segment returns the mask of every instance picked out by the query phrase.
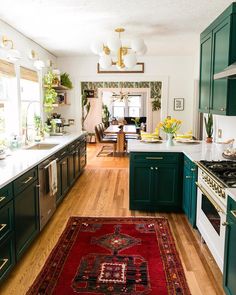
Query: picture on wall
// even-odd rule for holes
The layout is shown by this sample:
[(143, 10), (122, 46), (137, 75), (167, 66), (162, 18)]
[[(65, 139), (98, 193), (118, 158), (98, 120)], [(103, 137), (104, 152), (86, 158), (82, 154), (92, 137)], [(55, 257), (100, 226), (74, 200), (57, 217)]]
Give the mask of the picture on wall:
[(87, 98), (94, 98), (94, 93), (95, 95), (94, 90), (85, 89), (84, 91), (84, 95), (85, 94)]
[(174, 110), (177, 111), (183, 111), (184, 109), (184, 98), (174, 98)]

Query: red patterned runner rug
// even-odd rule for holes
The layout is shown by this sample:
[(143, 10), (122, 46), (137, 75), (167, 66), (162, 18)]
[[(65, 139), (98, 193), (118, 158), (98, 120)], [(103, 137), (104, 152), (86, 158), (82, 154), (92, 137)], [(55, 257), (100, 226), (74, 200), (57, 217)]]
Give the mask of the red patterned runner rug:
[(189, 295), (190, 293), (179, 256), (177, 252), (167, 219), (163, 218), (101, 218), (71, 217), (57, 244), (52, 251), (43, 268), (28, 292), (27, 295), (73, 295), (77, 294), (86, 295), (120, 295), (124, 294), (129, 295)]

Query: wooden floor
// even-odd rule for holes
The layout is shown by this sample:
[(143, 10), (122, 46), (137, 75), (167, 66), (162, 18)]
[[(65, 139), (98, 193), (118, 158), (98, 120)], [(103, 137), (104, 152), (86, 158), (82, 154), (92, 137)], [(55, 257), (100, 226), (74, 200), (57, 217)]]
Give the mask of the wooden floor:
[[(128, 184), (129, 172), (128, 168), (129, 160), (127, 157), (96, 157), (100, 147), (92, 144), (88, 148), (88, 163), (84, 172), (75, 184), (48, 224), (9, 276), (7, 280), (0, 289), (0, 295), (24, 295), (41, 269), (50, 252), (56, 243), (60, 235), (64, 228), (69, 216), (160, 216), (160, 214), (154, 214), (136, 211), (130, 211), (128, 208)], [(161, 216), (166, 216), (169, 221), (183, 265), (188, 283), (191, 291), (193, 295), (220, 295), (224, 294), (222, 287), (222, 276), (213, 258), (205, 245), (201, 243), (199, 235), (197, 231), (192, 229), (183, 214), (161, 214)]]

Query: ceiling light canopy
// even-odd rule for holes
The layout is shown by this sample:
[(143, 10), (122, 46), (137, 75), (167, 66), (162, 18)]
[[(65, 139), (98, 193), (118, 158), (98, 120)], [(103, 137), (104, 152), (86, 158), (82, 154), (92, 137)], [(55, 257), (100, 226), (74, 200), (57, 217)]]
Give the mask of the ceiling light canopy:
[(21, 54), (18, 50), (14, 49), (14, 44), (12, 40), (7, 38), (8, 37), (4, 36), (2, 38), (2, 46), (6, 51), (6, 58), (10, 61), (14, 62), (17, 61), (22, 58)]
[(123, 45), (120, 36), (125, 30), (124, 28), (118, 28), (114, 30), (119, 35), (113, 37), (105, 42), (97, 41), (92, 44), (92, 51), (96, 54), (100, 56), (99, 60), (100, 68), (107, 69), (113, 65), (116, 65), (117, 68), (121, 70), (126, 68), (131, 69), (136, 65), (137, 61), (137, 55), (143, 55), (147, 52), (147, 47), (142, 39), (135, 39), (130, 41), (130, 47)]

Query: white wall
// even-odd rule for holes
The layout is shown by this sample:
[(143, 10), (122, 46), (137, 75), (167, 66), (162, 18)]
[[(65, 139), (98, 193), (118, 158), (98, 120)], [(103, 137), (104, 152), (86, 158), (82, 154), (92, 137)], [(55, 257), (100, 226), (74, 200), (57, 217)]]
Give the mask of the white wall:
[[(215, 115), (213, 116), (214, 128), (214, 134), (213, 134), (215, 142), (216, 141), (223, 141), (234, 138), (236, 141), (236, 116), (225, 116)], [(221, 129), (222, 131), (222, 138), (218, 138), (218, 129)]]
[[(156, 56), (154, 57), (146, 56), (139, 59), (145, 63), (145, 74), (96, 74), (96, 67), (98, 59), (96, 56), (91, 57), (85, 56), (81, 57), (66, 57), (58, 58), (57, 62), (60, 69), (69, 73), (70, 74), (74, 85), (74, 89), (69, 94), (71, 105), (61, 111), (66, 118), (75, 118), (76, 122), (76, 128), (80, 127), (81, 118), (80, 101), (80, 82), (84, 81), (158, 81), (162, 80), (165, 84), (165, 97), (163, 97), (163, 106), (167, 108), (163, 113), (174, 116), (183, 121), (181, 129), (182, 133), (193, 129), (194, 81), (196, 78), (196, 56)], [(185, 106), (184, 111), (173, 111), (174, 98), (185, 98)]]
[[(16, 116), (14, 116), (14, 120), (13, 133), (18, 134), (20, 133), (19, 127), (20, 113), (20, 86), (19, 82), (20, 74), (20, 66), (24, 66), (24, 67), (32, 69), (36, 71), (36, 70), (33, 66), (33, 61), (28, 58), (30, 52), (33, 50), (38, 53), (39, 58), (45, 61), (50, 60), (56, 65), (56, 57), (43, 48), (39, 45), (23, 35), (13, 28), (4, 22), (0, 20), (0, 38), (5, 35), (7, 38), (12, 40), (14, 44), (14, 48), (20, 51), (22, 58), (18, 61), (15, 64), (17, 82), (17, 101), (15, 105), (14, 104)], [(2, 60), (6, 58), (4, 50), (0, 48), (0, 57)], [(41, 79), (43, 73), (39, 72), (40, 83), (41, 85)], [(41, 89), (41, 101), (43, 101), (42, 96), (42, 86)]]

